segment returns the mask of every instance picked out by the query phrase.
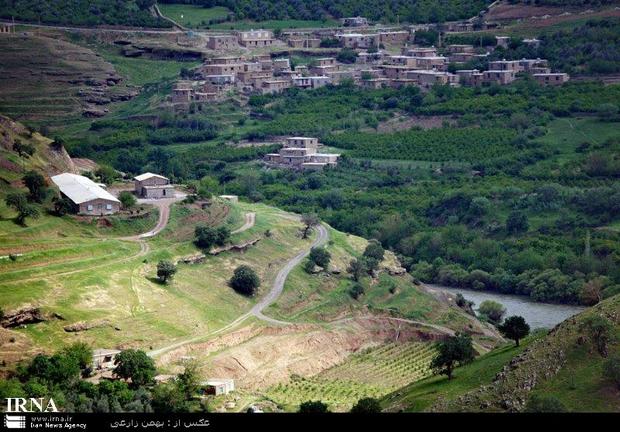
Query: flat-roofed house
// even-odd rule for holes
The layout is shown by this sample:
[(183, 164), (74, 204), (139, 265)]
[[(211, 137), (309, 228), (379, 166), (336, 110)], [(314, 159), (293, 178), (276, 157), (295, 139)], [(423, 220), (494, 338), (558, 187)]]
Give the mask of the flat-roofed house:
[(62, 195), (71, 201), (74, 211), (80, 214), (97, 216), (114, 214), (120, 211), (120, 201), (99, 185), (86, 177), (70, 173), (63, 173), (50, 178), (58, 187)]
[(328, 76), (303, 76), (301, 77), (293, 77), (292, 80), (295, 87), (315, 89), (313, 88), (319, 88), (331, 83), (331, 78)]
[(541, 73), (539, 74), (532, 74), (533, 78), (539, 83), (545, 85), (561, 85), (570, 80), (569, 74), (564, 73)]
[(459, 83), (465, 85), (478, 86), (482, 85), (483, 81), (483, 73), (476, 69), (469, 69), (467, 70), (457, 70), (455, 74), (459, 76)]
[(238, 40), (239, 44), (248, 47), (256, 47), (271, 46), (275, 41), (274, 36), (272, 31), (266, 30), (256, 30), (242, 31), (238, 33)]
[(235, 390), (234, 381), (233, 379), (226, 379), (214, 378), (200, 383), (204, 393), (217, 396), (221, 395), (225, 395)]
[(134, 187), (136, 195), (143, 198), (155, 199), (162, 198), (174, 198), (175, 194), (174, 187), (170, 184), (170, 180), (166, 177), (148, 172), (134, 177)]
[(237, 46), (237, 37), (233, 35), (214, 35), (209, 37), (207, 41), (207, 48), (215, 50), (225, 49), (229, 49), (233, 48)]
[(341, 24), (346, 27), (356, 27), (367, 26), (368, 22), (367, 18), (358, 16), (354, 17), (349, 17), (341, 18)]
[(290, 81), (282, 79), (281, 80), (273, 79), (269, 79), (271, 80), (266, 80), (262, 82), (261, 91), (262, 94), (270, 94), (279, 93), (290, 87), (291, 85)]
[(424, 88), (429, 88), (436, 84), (441, 85), (456, 85), (459, 81), (459, 76), (451, 73), (431, 70), (416, 70), (412, 71), (408, 71), (406, 75), (408, 79), (415, 80), (418, 84), (420, 86)]
[(520, 60), (499, 60), (495, 61), (490, 61), (488, 65), (488, 70), (501, 71), (511, 71), (518, 72), (523, 71), (523, 67)]
[(284, 147), (280, 149), (278, 153), (273, 153), (265, 155), (264, 160), (267, 164), (305, 170), (316, 170), (324, 168), (326, 166), (335, 166), (340, 155), (336, 154), (320, 153), (317, 151), (319, 144), (318, 139), (313, 137), (288, 137), (285, 142)]
[(368, 48), (374, 45), (378, 47), (378, 35), (376, 34), (347, 33), (343, 34), (335, 35), (343, 47), (356, 49), (359, 48)]
[(379, 44), (390, 45), (395, 45), (404, 44), (409, 39), (410, 33), (407, 31), (384, 31), (378, 33)]
[(433, 47), (413, 47), (415, 48), (407, 47), (402, 48), (402, 54), (407, 56), (418, 57), (433, 57), (437, 56), (437, 49)]
[(98, 370), (107, 370), (115, 368), (115, 357), (122, 351), (114, 349), (93, 349), (93, 355), (92, 359), (93, 369)]
[(516, 70), (489, 70), (487, 71), (483, 71), (483, 82), (487, 84), (493, 84), (506, 85), (512, 83), (516, 78)]

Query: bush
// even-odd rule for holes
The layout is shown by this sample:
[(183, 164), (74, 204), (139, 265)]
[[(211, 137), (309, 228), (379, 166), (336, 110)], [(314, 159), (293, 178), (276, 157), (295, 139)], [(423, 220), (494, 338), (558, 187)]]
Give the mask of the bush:
[(215, 245), (222, 246), (226, 243), (230, 236), (230, 230), (224, 226), (216, 228), (204, 226), (197, 226), (195, 229), (195, 244), (202, 249), (208, 250)]
[(383, 260), (385, 251), (379, 242), (375, 240), (370, 240), (364, 251), (363, 255), (368, 258), (373, 258), (380, 262)]
[(525, 410), (526, 412), (537, 413), (554, 413), (567, 412), (566, 407), (562, 403), (562, 402), (555, 397), (551, 396), (546, 396), (532, 395), (526, 405)]
[(490, 300), (486, 300), (480, 304), (478, 310), (481, 315), (487, 319), (492, 323), (496, 325), (500, 323), (504, 314), (505, 314), (506, 310), (500, 303)]
[(604, 376), (614, 382), (616, 386), (620, 389), (620, 354), (615, 354), (614, 356), (605, 361), (603, 366)]
[(137, 201), (137, 200), (134, 194), (128, 191), (123, 191), (119, 194), (118, 198), (121, 203), (122, 207), (125, 209), (127, 209), (131, 208), (136, 205)]
[(381, 406), (378, 400), (374, 398), (363, 398), (358, 401), (351, 409), (351, 413), (377, 413), (381, 412)]
[(362, 284), (356, 283), (350, 288), (349, 293), (352, 298), (356, 300), (364, 294), (366, 292)]
[(230, 284), (233, 289), (239, 293), (248, 296), (253, 296), (260, 285), (260, 280), (257, 274), (250, 266), (242, 265), (236, 268), (233, 275), (230, 280)]
[(165, 260), (161, 260), (157, 265), (157, 276), (162, 283), (166, 283), (170, 279), (171, 279), (177, 270), (176, 266), (171, 261)]
[(300, 404), (298, 412), (301, 413), (324, 413), (328, 412), (328, 406), (320, 401), (307, 401)]
[(136, 387), (150, 383), (154, 378), (156, 371), (155, 365), (153, 359), (148, 356), (144, 351), (132, 349), (127, 349), (118, 354), (115, 359), (115, 367), (114, 371), (117, 376), (126, 379), (131, 379), (132, 385)]
[(324, 268), (322, 269), (327, 269), (329, 265), (331, 257), (330, 253), (326, 249), (322, 247), (316, 247), (311, 249), (309, 256), (309, 260), (315, 265)]

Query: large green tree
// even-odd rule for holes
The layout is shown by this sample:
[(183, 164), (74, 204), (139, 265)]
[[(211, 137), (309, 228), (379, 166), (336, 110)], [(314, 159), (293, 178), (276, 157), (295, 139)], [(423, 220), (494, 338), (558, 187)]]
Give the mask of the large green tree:
[(132, 386), (136, 387), (150, 383), (155, 376), (156, 370), (154, 362), (144, 351), (132, 349), (127, 349), (118, 354), (115, 359), (115, 367), (114, 371), (116, 375), (127, 380), (131, 379)]
[(530, 331), (530, 327), (522, 316), (511, 316), (506, 318), (503, 323), (498, 326), (498, 328), (503, 335), (508, 338), (515, 341), (515, 345), (519, 347), (520, 340), (527, 336)]
[(438, 374), (442, 374), (447, 375), (448, 379), (452, 379), (454, 369), (459, 366), (469, 363), (475, 358), (475, 351), (473, 347), (471, 336), (464, 333), (457, 333), (453, 336), (449, 336), (444, 340), (437, 343), (437, 354), (433, 359), (431, 363), (431, 368)]

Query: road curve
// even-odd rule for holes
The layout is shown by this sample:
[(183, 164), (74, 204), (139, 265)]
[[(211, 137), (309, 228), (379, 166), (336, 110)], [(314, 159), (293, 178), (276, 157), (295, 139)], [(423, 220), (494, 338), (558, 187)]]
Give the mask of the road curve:
[(256, 213), (254, 212), (250, 212), (245, 214), (244, 219), (244, 224), (239, 228), (231, 232), (231, 234), (236, 234), (247, 230), (251, 228), (255, 225)]
[(291, 323), (278, 320), (265, 316), (262, 312), (280, 296), (283, 290), (286, 279), (291, 271), (309, 254), (311, 249), (322, 245), (326, 243), (329, 237), (329, 233), (323, 225), (317, 226), (318, 236), (308, 248), (298, 254), (286, 263), (285, 265), (278, 273), (271, 289), (252, 309), (225, 326), (209, 333), (182, 340), (169, 345), (152, 350), (147, 353), (150, 357), (156, 357), (164, 353), (190, 343), (199, 341), (209, 336), (214, 336), (229, 330), (235, 327), (252, 316), (270, 323), (280, 325), (286, 325)]

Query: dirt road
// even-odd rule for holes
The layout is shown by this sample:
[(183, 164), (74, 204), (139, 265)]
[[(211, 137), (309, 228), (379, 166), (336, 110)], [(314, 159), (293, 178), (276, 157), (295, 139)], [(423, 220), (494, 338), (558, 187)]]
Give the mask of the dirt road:
[(244, 217), (245, 221), (243, 225), (239, 228), (231, 232), (231, 234), (236, 234), (247, 230), (251, 228), (255, 225), (256, 213), (252, 212), (248, 213), (246, 213)]
[(280, 321), (266, 316), (262, 313), (268, 306), (275, 302), (282, 292), (284, 287), (285, 282), (289, 274), (310, 252), (312, 248), (325, 244), (329, 238), (329, 234), (327, 230), (322, 224), (317, 227), (318, 234), (317, 237), (310, 246), (288, 261), (278, 273), (271, 289), (252, 309), (225, 326), (215, 331), (183, 340), (148, 352), (149, 357), (156, 357), (164, 353), (190, 343), (193, 343), (204, 339), (227, 331), (235, 327), (243, 322), (247, 319), (253, 316), (257, 318), (273, 324), (280, 324), (285, 325), (290, 323)]

